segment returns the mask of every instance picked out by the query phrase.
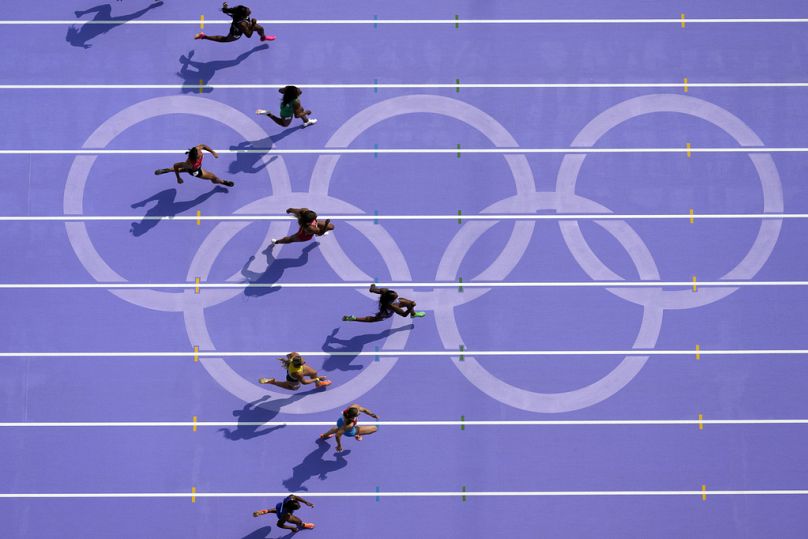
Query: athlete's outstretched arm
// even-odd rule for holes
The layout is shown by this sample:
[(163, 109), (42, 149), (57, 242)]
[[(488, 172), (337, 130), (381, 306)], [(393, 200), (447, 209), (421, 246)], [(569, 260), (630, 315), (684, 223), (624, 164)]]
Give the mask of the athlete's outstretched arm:
[(300, 497), (295, 495), (291, 495), (292, 499), (302, 503), (308, 506), (313, 508), (314, 504)]
[(372, 285), (371, 283), (369, 290), (371, 293), (382, 294), (389, 292), (389, 289), (385, 288), (378, 288), (374, 282)]
[(180, 176), (180, 172), (182, 171), (180, 164), (176, 164), (173, 166), (173, 170), (175, 173), (177, 181), (180, 184), (184, 182)]
[(317, 236), (322, 236), (327, 232), (334, 229), (334, 226), (330, 223), (330, 219), (326, 219), (323, 224), (323, 226), (319, 226), (318, 230), (316, 233)]
[(219, 157), (216, 151), (204, 144), (201, 144), (200, 147), (204, 150), (210, 153), (215, 157), (213, 158), (217, 158)]

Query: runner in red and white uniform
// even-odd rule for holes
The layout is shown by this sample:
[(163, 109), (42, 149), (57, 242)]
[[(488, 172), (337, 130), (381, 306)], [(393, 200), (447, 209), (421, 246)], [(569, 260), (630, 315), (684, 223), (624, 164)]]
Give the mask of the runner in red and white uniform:
[(228, 187), (233, 187), (235, 182), (221, 179), (211, 172), (202, 168), (203, 154), (203, 150), (212, 154), (214, 158), (218, 158), (218, 154), (212, 149), (206, 145), (200, 144), (189, 149), (186, 153), (188, 157), (186, 161), (174, 164), (172, 168), (167, 168), (155, 170), (154, 174), (157, 175), (165, 174), (173, 171), (179, 184), (184, 183), (179, 173), (184, 172), (201, 179), (210, 181), (215, 184), (224, 185)]

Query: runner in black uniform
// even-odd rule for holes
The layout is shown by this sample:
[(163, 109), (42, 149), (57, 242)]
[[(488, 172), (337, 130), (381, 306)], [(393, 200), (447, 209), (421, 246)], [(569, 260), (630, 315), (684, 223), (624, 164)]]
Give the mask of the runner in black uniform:
[(385, 288), (379, 288), (373, 283), (368, 290), (372, 293), (380, 294), (379, 303), (379, 310), (376, 315), (361, 317), (350, 315), (343, 316), (343, 321), (372, 322), (378, 322), (389, 318), (396, 314), (403, 317), (425, 317), (424, 312), (414, 310), (416, 303), (413, 301), (405, 298), (399, 297), (395, 291)]
[(264, 28), (259, 24), (255, 18), (250, 18), (251, 11), (248, 7), (241, 5), (230, 8), (226, 2), (222, 6), (222, 11), (233, 19), (227, 36), (209, 36), (202, 32), (195, 35), (194, 39), (209, 40), (219, 42), (231, 42), (237, 40), (243, 35), (250, 38), (255, 31), (260, 37), (260, 41), (273, 41), (277, 38), (273, 35), (269, 36), (265, 35)]
[[(265, 509), (253, 512), (253, 516), (256, 517), (267, 514), (276, 514), (278, 519), (277, 523), (278, 527), (289, 530), (295, 533), (304, 529), (312, 529), (316, 526), (312, 523), (305, 523), (298, 517), (294, 516), (293, 512), (301, 508), (301, 503), (305, 504), (313, 509), (313, 504), (296, 495), (289, 495), (281, 502), (277, 504), (271, 509)], [(287, 522), (295, 525), (295, 527), (286, 526)]]

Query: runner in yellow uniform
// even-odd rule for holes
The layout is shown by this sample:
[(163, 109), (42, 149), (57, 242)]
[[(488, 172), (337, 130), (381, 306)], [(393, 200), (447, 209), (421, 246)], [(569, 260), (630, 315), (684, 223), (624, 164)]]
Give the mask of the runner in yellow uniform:
[(290, 352), (285, 358), (278, 358), (287, 372), (285, 381), (278, 381), (274, 378), (260, 378), (259, 383), (264, 384), (268, 384), (295, 391), (301, 387), (301, 384), (306, 385), (314, 383), (319, 388), (323, 388), (331, 384), (331, 380), (327, 380), (325, 376), (319, 376), (316, 370), (310, 367), (299, 353), (295, 352)]

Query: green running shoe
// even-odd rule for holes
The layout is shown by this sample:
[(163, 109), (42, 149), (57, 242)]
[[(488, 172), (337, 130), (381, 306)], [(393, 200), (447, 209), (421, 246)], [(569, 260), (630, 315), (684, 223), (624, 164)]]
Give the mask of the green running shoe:
[(344, 321), (356, 321), (356, 317), (352, 315), (346, 315), (341, 319)]
[(422, 311), (414, 311), (411, 315), (411, 317), (415, 318), (419, 318), (427, 316), (426, 315), (426, 313)]

